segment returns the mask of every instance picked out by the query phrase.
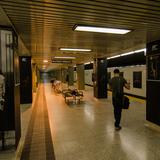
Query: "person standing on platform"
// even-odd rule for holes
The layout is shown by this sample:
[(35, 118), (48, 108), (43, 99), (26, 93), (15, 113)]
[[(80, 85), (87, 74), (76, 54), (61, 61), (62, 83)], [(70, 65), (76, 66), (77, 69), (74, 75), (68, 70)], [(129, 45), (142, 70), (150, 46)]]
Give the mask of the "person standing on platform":
[(0, 71), (0, 110), (3, 110), (4, 105), (4, 101), (5, 89), (5, 78), (1, 70)]
[(121, 115), (123, 102), (123, 96), (124, 92), (123, 91), (123, 87), (128, 88), (126, 89), (130, 89), (130, 84), (128, 83), (127, 82), (124, 78), (120, 76), (120, 72), (119, 69), (115, 69), (114, 72), (114, 77), (109, 81), (109, 85), (112, 91), (112, 102), (114, 109), (115, 127), (116, 130), (120, 130), (121, 128), (120, 123), (121, 119)]

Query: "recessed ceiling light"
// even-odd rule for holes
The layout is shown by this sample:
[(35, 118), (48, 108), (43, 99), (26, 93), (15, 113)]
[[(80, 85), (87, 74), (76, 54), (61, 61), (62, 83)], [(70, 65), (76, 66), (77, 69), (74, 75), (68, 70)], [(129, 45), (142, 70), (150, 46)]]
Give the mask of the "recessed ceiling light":
[(127, 29), (123, 29), (111, 28), (102, 27), (88, 26), (79, 25), (75, 25), (75, 27), (73, 29), (77, 31), (81, 31), (92, 32), (107, 33), (118, 34), (125, 34), (131, 31), (132, 30)]
[(75, 51), (86, 52), (90, 52), (92, 50), (90, 49), (85, 49), (71, 48), (60, 48), (61, 51)]
[(56, 59), (75, 59), (77, 57), (53, 57)]

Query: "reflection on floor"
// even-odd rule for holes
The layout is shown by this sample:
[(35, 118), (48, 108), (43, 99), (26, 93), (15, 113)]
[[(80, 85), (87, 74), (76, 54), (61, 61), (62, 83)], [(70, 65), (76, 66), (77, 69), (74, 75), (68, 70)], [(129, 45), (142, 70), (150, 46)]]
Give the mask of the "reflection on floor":
[(113, 109), (111, 103), (111, 96), (107, 99), (97, 99), (93, 97), (93, 92), (91, 87), (86, 89), (85, 93), (84, 102), (80, 104), (67, 105), (64, 101), (63, 97), (59, 94), (55, 94), (51, 89), (50, 85), (46, 83), (45, 87), (46, 97), (48, 109), (50, 124), (52, 135), (56, 160), (123, 160), (160, 160), (160, 133), (145, 126), (145, 102), (140, 102), (135, 99), (131, 99), (130, 109), (123, 111), (121, 124), (123, 129), (117, 132), (114, 128)]

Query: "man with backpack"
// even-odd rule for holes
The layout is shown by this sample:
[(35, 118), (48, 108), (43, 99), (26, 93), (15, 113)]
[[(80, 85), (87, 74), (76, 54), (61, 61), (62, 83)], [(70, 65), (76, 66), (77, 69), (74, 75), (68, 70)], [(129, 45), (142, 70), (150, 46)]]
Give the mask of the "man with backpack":
[(130, 84), (128, 83), (127, 82), (124, 78), (120, 76), (120, 72), (119, 69), (115, 69), (114, 72), (114, 76), (109, 82), (110, 87), (112, 91), (112, 102), (114, 109), (115, 127), (116, 130), (120, 130), (121, 128), (120, 123), (121, 119), (121, 115), (123, 103), (123, 95), (124, 97), (123, 87), (128, 88), (126, 89), (130, 89)]

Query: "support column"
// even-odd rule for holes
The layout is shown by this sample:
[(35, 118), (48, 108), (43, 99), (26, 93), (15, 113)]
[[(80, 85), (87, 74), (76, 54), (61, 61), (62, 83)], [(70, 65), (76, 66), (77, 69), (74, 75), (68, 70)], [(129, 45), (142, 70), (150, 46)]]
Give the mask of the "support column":
[(38, 88), (38, 84), (41, 82), (40, 73), (40, 69), (39, 71), (38, 67), (36, 67), (36, 72), (37, 82), (37, 86)]
[(62, 80), (61, 80), (63, 84), (65, 81), (65, 77), (64, 72), (64, 68), (61, 68), (61, 72)]
[(57, 80), (62, 81), (62, 73), (60, 68), (58, 71), (57, 69)]
[(84, 64), (77, 64), (77, 70), (76, 68), (77, 74), (77, 82), (78, 90), (84, 90), (85, 88), (85, 83), (84, 70)]
[(97, 98), (107, 98), (107, 60), (104, 58), (98, 58), (94, 60), (93, 71), (92, 77), (94, 89), (94, 96)]
[(32, 103), (32, 78), (31, 63), (31, 57), (29, 56), (23, 56), (21, 57), (20, 58), (20, 83), (21, 81), (20, 88), (20, 100), (21, 104), (30, 103)]
[(74, 84), (74, 67), (73, 66), (69, 66), (68, 69), (68, 86), (73, 86)]
[(146, 118), (147, 120), (160, 126), (160, 100), (159, 96), (160, 86), (160, 50), (160, 40), (159, 40), (147, 44), (147, 68), (147, 90), (146, 113)]
[(66, 81), (66, 77), (68, 73), (66, 68), (62, 68), (61, 70), (62, 78), (62, 82), (65, 83)]

